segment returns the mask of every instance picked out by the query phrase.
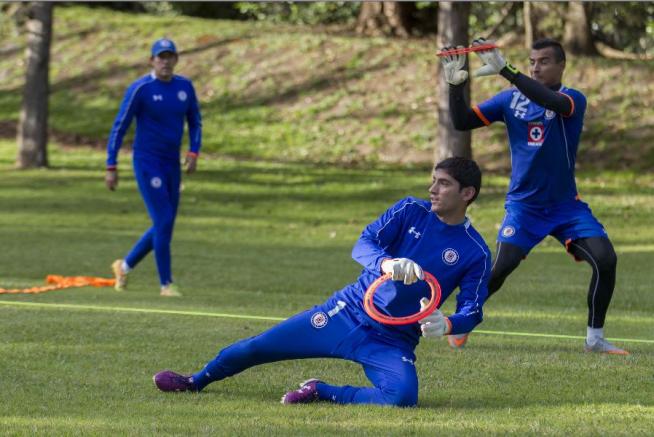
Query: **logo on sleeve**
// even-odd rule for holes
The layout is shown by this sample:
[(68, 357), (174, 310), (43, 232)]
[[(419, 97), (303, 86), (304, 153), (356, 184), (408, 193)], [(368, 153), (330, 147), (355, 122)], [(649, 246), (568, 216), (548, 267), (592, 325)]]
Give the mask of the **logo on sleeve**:
[(151, 186), (152, 187), (156, 189), (160, 188), (162, 184), (162, 180), (158, 177), (153, 177), (150, 182)]
[(326, 326), (328, 322), (328, 318), (326, 314), (324, 312), (320, 311), (315, 313), (311, 316), (311, 323), (313, 327), (318, 329), (322, 328)]
[(548, 121), (549, 120), (553, 119), (556, 115), (557, 114), (553, 111), (548, 109), (548, 110), (545, 111), (545, 117)]
[(443, 251), (442, 256), (442, 261), (448, 265), (453, 265), (457, 263), (459, 259), (459, 255), (457, 251), (456, 250), (451, 248), (448, 248)]
[(179, 100), (182, 101), (186, 101), (187, 99), (187, 93), (184, 91), (179, 91), (177, 95)]
[(415, 366), (414, 362), (415, 361), (411, 359), (404, 356), (402, 356), (401, 359), (402, 361), (410, 364), (411, 365)]
[(542, 122), (528, 122), (528, 146), (538, 147), (542, 146), (544, 139), (544, 126)]
[(506, 226), (502, 229), (501, 234), (502, 236), (506, 238), (509, 238), (516, 234), (515, 233), (515, 228), (512, 226)]

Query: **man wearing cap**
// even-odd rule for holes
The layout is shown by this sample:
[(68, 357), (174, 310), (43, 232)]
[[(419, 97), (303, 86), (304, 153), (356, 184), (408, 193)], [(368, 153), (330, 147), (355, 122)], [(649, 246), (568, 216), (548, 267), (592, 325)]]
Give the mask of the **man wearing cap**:
[(110, 133), (107, 148), (107, 162), (105, 182), (111, 192), (118, 186), (117, 156), (124, 136), (134, 118), (136, 118), (136, 131), (133, 146), (133, 165), (135, 178), (153, 225), (144, 233), (125, 258), (114, 261), (112, 269), (116, 279), (116, 290), (123, 291), (127, 284), (127, 275), (153, 248), (159, 275), (162, 296), (182, 296), (172, 279), (170, 245), (179, 201), (181, 177), (180, 154), (185, 118), (188, 124), (189, 136), (189, 147), (184, 164), (189, 175), (196, 170), (198, 156), (201, 145), (201, 117), (194, 87), (189, 79), (172, 73), (179, 59), (176, 46), (170, 39), (162, 38), (152, 45), (150, 63), (152, 71), (134, 82), (128, 87)]

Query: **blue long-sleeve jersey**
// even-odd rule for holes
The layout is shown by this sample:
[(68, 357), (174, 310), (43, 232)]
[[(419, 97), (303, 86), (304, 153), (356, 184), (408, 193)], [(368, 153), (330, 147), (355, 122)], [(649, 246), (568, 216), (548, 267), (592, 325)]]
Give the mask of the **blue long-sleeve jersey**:
[(137, 122), (135, 139), (133, 145), (134, 160), (140, 157), (153, 157), (166, 160), (178, 161), (184, 129), (184, 120), (187, 120), (189, 128), (190, 152), (199, 153), (201, 146), (201, 119), (198, 101), (191, 80), (175, 74), (170, 82), (165, 82), (157, 79), (153, 72), (140, 78), (128, 87), (111, 131), (107, 147), (107, 167), (117, 166), (117, 157), (124, 136), (135, 116)]
[[(356, 311), (359, 318), (391, 338), (398, 338), (415, 347), (420, 337), (419, 325), (391, 326), (382, 325), (369, 317), (363, 308), (363, 295), (372, 282), (381, 276), (381, 262), (388, 258), (409, 258), (436, 277), (442, 288), (441, 305), (458, 286), (456, 313), (449, 316), (453, 334), (469, 332), (482, 321), (482, 307), (488, 295), (488, 283), (491, 267), (490, 251), (482, 238), (467, 219), (460, 225), (449, 225), (443, 222), (431, 210), (430, 202), (409, 197), (398, 202), (365, 228), (353, 249), (352, 257), (364, 267), (357, 281), (336, 294)], [(375, 305), (383, 312), (396, 316), (409, 315), (420, 310), (420, 298), (429, 296), (429, 287), (423, 280), (406, 287), (401, 281), (388, 281), (375, 295)]]
[(532, 101), (516, 88), (507, 89), (473, 108), (484, 124), (488, 125), (497, 121), (503, 121), (506, 125), (509, 139), (512, 167), (510, 185), (506, 198), (508, 202), (518, 202), (543, 207), (551, 206), (575, 200), (577, 193), (575, 178), (575, 161), (582, 131), (587, 99), (582, 93), (574, 89), (562, 86), (558, 92), (569, 99), (572, 108), (569, 114), (559, 114)]

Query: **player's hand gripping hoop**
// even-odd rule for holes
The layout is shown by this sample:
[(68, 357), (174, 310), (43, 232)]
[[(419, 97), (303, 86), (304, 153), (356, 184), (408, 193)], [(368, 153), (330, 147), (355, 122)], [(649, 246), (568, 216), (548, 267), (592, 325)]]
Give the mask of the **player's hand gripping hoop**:
[(431, 292), (431, 296), (428, 304), (417, 313), (408, 316), (396, 317), (385, 315), (378, 311), (373, 302), (374, 295), (381, 284), (392, 279), (392, 273), (388, 273), (381, 276), (370, 285), (364, 295), (364, 308), (367, 314), (376, 321), (383, 324), (392, 325), (406, 325), (416, 323), (420, 320), (428, 316), (436, 310), (441, 300), (441, 288), (436, 278), (428, 272), (423, 271), (424, 279), (429, 285)]

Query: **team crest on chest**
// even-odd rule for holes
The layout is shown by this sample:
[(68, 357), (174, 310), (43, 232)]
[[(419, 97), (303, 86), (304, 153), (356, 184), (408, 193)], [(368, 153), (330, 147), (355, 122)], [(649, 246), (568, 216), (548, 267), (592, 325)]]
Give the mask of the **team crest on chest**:
[(528, 122), (528, 146), (538, 147), (543, 145), (544, 138), (544, 126), (542, 122)]
[(318, 329), (322, 328), (327, 325), (328, 321), (328, 319), (327, 314), (321, 311), (314, 313), (311, 317), (311, 322), (312, 326)]
[(456, 250), (451, 248), (448, 248), (443, 251), (442, 256), (442, 261), (448, 265), (453, 265), (457, 263), (459, 259), (459, 255), (457, 251)]
[(187, 93), (184, 91), (179, 91), (177, 95), (179, 100), (182, 101), (186, 101), (187, 97)]

